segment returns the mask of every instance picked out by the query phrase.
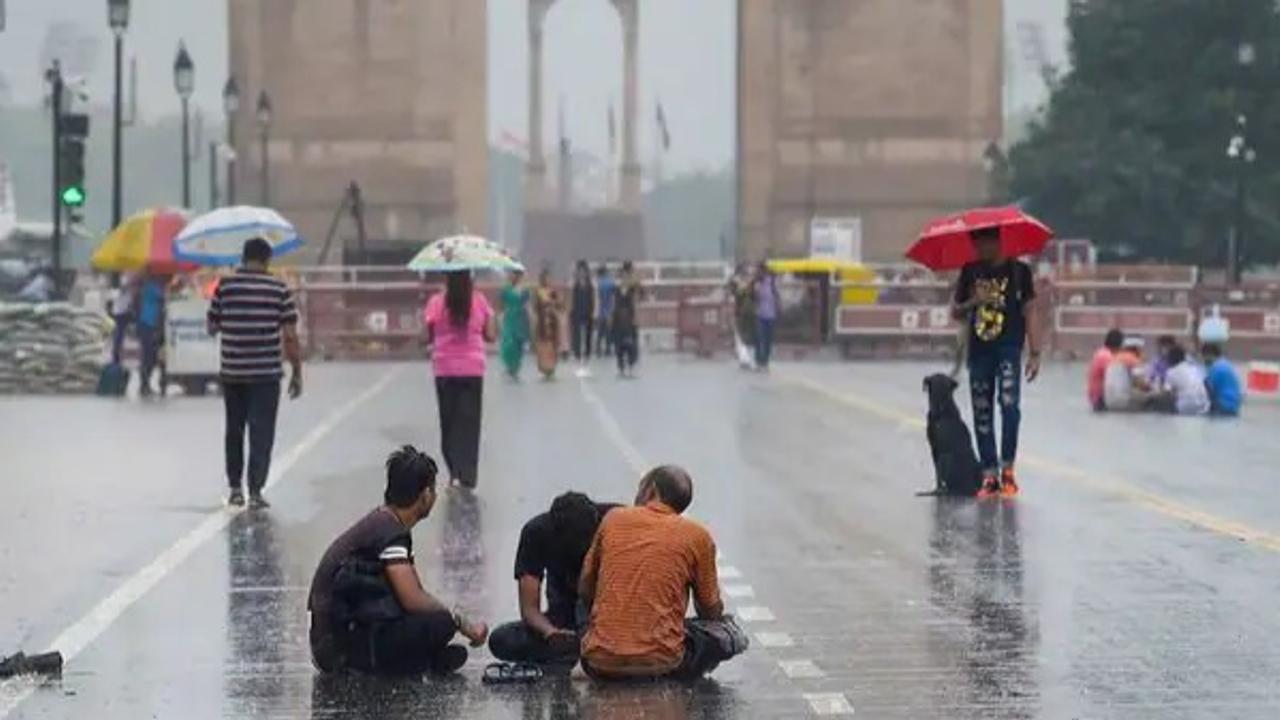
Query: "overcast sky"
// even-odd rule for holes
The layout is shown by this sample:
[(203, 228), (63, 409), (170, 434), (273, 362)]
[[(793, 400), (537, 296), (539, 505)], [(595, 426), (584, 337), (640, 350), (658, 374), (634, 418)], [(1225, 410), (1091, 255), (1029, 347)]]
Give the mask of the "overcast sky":
[[(653, 155), (655, 101), (662, 98), (674, 142), (666, 163), (669, 171), (719, 167), (731, 158), (733, 147), (734, 52), (734, 0), (643, 0), (641, 12), (641, 92), (640, 125), (641, 161), (647, 163)], [(621, 117), (622, 63), (620, 22), (609, 0), (560, 0), (547, 19), (545, 126), (549, 138), (554, 137), (562, 97), (569, 135), (576, 145), (604, 155), (607, 147), (607, 113), (612, 101)], [(185, 40), (197, 66), (196, 104), (211, 113), (220, 113), (220, 93), (227, 67), (226, 0), (133, 0), (133, 16), (128, 39), (128, 53), (138, 57), (141, 112), (152, 116), (176, 112), (177, 100), (172, 87), (172, 63), (180, 37)], [(70, 22), (85, 41), (80, 53), (87, 61), (87, 86), (95, 102), (109, 103), (111, 87), (110, 36), (106, 21), (106, 0), (0, 0), (7, 5), (7, 29), (0, 33), (0, 70), (18, 102), (32, 102), (40, 96), (42, 54), (51, 25)], [(527, 133), (526, 0), (490, 0), (490, 130), (495, 140), (505, 131), (523, 139)], [(1044, 90), (1023, 54), (1016, 29), (1019, 22), (1032, 21), (1042, 25), (1050, 61), (1063, 58), (1065, 0), (1006, 0), (1007, 34), (1010, 40), (1012, 74), (1007, 98), (1015, 109), (1039, 102)]]

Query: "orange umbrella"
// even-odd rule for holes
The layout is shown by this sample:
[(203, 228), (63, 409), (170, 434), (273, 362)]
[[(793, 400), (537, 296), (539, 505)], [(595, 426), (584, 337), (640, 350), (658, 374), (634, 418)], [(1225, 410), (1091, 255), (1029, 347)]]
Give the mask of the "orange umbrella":
[(168, 275), (196, 270), (196, 264), (176, 261), (173, 249), (174, 239), (190, 220), (186, 213), (176, 209), (163, 208), (147, 210), (130, 217), (108, 235), (94, 253), (91, 259), (92, 266), (100, 271), (121, 272), (140, 271), (156, 275)]

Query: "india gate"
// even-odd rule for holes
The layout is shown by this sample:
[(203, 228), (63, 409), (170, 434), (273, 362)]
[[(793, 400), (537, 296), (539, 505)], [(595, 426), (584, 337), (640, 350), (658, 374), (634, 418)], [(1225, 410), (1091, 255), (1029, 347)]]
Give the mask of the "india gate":
[[(928, 217), (983, 201), (988, 190), (982, 152), (1002, 135), (1002, 0), (739, 0), (737, 16), (737, 256), (744, 259), (808, 255), (811, 218), (858, 218), (862, 256), (867, 261), (893, 261)], [(486, 233), (490, 150), (486, 101), (489, 78), (485, 0), (229, 0), (231, 70), (246, 100), (233, 118), (240, 199), (252, 202), (266, 177), (272, 203), (297, 223), (316, 253), (345, 189), (354, 180), (362, 190), (371, 258), (398, 263), (427, 241), (455, 231)], [(645, 0), (602, 0), (618, 12), (623, 63), (616, 206), (582, 217), (567, 217), (548, 169), (548, 129), (543, 127), (543, 19), (556, 0), (528, 0), (528, 16), (528, 142), (524, 181), (525, 243), (557, 243), (561, 236), (581, 234), (565, 252), (586, 256), (643, 257), (641, 161), (637, 153), (639, 29), (645, 21)], [(270, 98), (270, 122), (258, 116), (253, 99), (264, 93)]]

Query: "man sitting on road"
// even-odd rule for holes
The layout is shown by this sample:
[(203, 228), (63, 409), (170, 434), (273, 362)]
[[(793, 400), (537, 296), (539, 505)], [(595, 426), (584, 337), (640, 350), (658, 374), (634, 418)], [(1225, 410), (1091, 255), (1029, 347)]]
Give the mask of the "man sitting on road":
[(1139, 337), (1124, 338), (1121, 350), (1114, 356), (1106, 370), (1103, 389), (1104, 405), (1106, 410), (1120, 412), (1142, 410), (1146, 409), (1151, 397), (1150, 389), (1145, 380), (1145, 373), (1141, 370), (1144, 341)]
[(310, 615), (310, 644), (314, 663), (321, 672), (337, 672), (348, 668), (381, 675), (451, 674), (461, 668), (467, 658), (466, 648), (449, 642), (460, 632), (475, 648), (483, 644), (489, 631), (483, 623), (472, 623), (425, 591), (414, 567), (411, 529), (429, 514), (436, 500), (437, 465), (431, 458), (410, 446), (404, 446), (388, 457), (385, 504), (370, 512), (335, 540), (322, 557), (313, 579), (308, 604)]
[[(590, 676), (608, 679), (668, 677), (694, 681), (747, 648), (747, 638), (732, 617), (724, 614), (718, 585), (715, 545), (705, 527), (680, 516), (692, 501), (692, 481), (687, 472), (676, 466), (662, 466), (647, 472), (640, 484), (635, 507), (614, 509), (603, 520), (585, 560), (579, 585), (579, 596), (590, 609), (590, 621), (582, 643), (583, 668)], [(685, 620), (691, 590), (698, 619)]]
[(1239, 415), (1243, 399), (1243, 392), (1241, 380), (1234, 367), (1224, 356), (1220, 344), (1207, 343), (1202, 346), (1202, 356), (1207, 366), (1206, 386), (1210, 403), (1210, 413), (1215, 416), (1224, 417), (1235, 417)]
[(1210, 411), (1210, 404), (1203, 367), (1194, 359), (1187, 357), (1185, 350), (1180, 346), (1175, 346), (1166, 354), (1169, 367), (1166, 384), (1167, 388), (1159, 405), (1162, 410), (1183, 415), (1204, 415)]
[(1096, 351), (1089, 366), (1087, 374), (1087, 396), (1091, 406), (1094, 410), (1100, 412), (1106, 409), (1104, 394), (1104, 386), (1107, 370), (1124, 343), (1124, 335), (1121, 330), (1112, 328), (1105, 336), (1103, 346)]
[[(576, 664), (579, 653), (578, 628), (585, 623), (585, 617), (579, 617), (578, 584), (583, 563), (602, 518), (618, 505), (596, 503), (582, 493), (568, 492), (554, 499), (549, 511), (538, 515), (527, 522), (522, 529), (516, 555), (515, 568), (521, 620), (499, 626), (490, 635), (489, 646), (494, 657), (507, 662), (543, 664)], [(541, 602), (545, 577), (547, 605), (544, 613)]]

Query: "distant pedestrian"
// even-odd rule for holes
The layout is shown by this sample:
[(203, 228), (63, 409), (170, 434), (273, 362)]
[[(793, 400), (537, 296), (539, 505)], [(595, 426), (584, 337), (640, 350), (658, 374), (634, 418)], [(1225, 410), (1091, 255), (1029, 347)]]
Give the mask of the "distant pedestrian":
[(585, 260), (579, 260), (576, 265), (571, 293), (570, 313), (571, 345), (574, 359), (580, 362), (590, 360), (593, 347), (593, 329), (595, 317), (596, 289), (592, 280), (589, 267)]
[(598, 267), (596, 281), (596, 316), (597, 354), (602, 357), (607, 357), (613, 353), (613, 338), (611, 326), (611, 318), (616, 294), (617, 284), (606, 264), (602, 264)]
[(1123, 346), (1125, 338), (1123, 331), (1114, 327), (1105, 334), (1103, 345), (1095, 353), (1087, 370), (1087, 395), (1090, 405), (1094, 411), (1101, 412), (1107, 409), (1105, 401), (1105, 380), (1110, 365)]
[(254, 238), (245, 242), (242, 253), (242, 264), (236, 273), (222, 279), (211, 300), (207, 320), (210, 335), (221, 333), (221, 376), (226, 414), (225, 450), (226, 472), (230, 488), (229, 503), (234, 506), (244, 506), (245, 500), (241, 484), (245, 470), (244, 443), (247, 426), (249, 436), (248, 481), (250, 508), (270, 507), (261, 494), (269, 474), (283, 374), (281, 352), (291, 365), (288, 393), (294, 400), (303, 393), (301, 351), (296, 330), (298, 315), (293, 295), (284, 282), (268, 273), (273, 248), (265, 239)]
[(452, 483), (473, 490), (477, 484), (482, 412), (483, 381), (486, 365), (485, 343), (497, 339), (493, 310), (483, 294), (475, 290), (470, 271), (446, 273), (446, 289), (429, 300), (424, 311), (424, 324), (428, 332), (428, 341), (433, 347), (433, 358), (439, 415), (442, 454), (451, 473)]
[(1201, 354), (1207, 366), (1206, 386), (1210, 403), (1210, 413), (1215, 416), (1226, 417), (1235, 417), (1239, 415), (1244, 395), (1240, 377), (1228, 359), (1225, 358), (1221, 346), (1214, 343), (1205, 343), (1202, 348)]
[(128, 329), (135, 319), (135, 297), (138, 289), (133, 277), (126, 279), (116, 288), (112, 292), (108, 307), (108, 312), (114, 322), (112, 339), (111, 362), (117, 365), (121, 363), (124, 343)]
[(163, 337), (165, 309), (165, 291), (166, 283), (159, 277), (148, 277), (143, 281), (138, 294), (138, 310), (136, 318), (136, 328), (141, 352), (140, 367), (140, 394), (145, 398), (153, 394), (151, 379), (159, 360), (159, 355)]
[(745, 263), (738, 263), (726, 286), (726, 290), (733, 305), (733, 328), (736, 353), (740, 367), (750, 370), (755, 368), (754, 352), (756, 333), (756, 324), (753, 278)]
[[(1015, 496), (1019, 490), (1014, 471), (1021, 419), (1020, 406), (1024, 345), (1028, 352), (1025, 364), (1025, 375), (1028, 382), (1034, 381), (1040, 370), (1040, 331), (1035, 306), (1036, 294), (1032, 270), (1026, 263), (1003, 255), (999, 228), (977, 229), (970, 234), (979, 259), (964, 266), (957, 284), (953, 304), (954, 317), (969, 323), (968, 362), (975, 431), (985, 481), (978, 497), (998, 495)], [(996, 451), (995, 406), (999, 402), (1001, 421), (1000, 454)]]
[(508, 377), (518, 381), (526, 345), (529, 341), (529, 309), (530, 291), (523, 286), (523, 271), (516, 271), (511, 273), (508, 284), (504, 287), (500, 296), (502, 315), (502, 322), (500, 336), (500, 354)]
[(552, 284), (550, 268), (544, 268), (540, 274), (538, 286), (533, 294), (533, 310), (534, 320), (533, 333), (535, 353), (539, 370), (545, 379), (550, 380), (555, 376), (561, 342), (561, 320), (562, 304), (559, 294)]
[(762, 262), (758, 265), (754, 286), (755, 311), (757, 322), (755, 344), (755, 358), (757, 369), (767, 370), (770, 364), (773, 347), (775, 326), (779, 315), (781, 302), (776, 276), (766, 262)]
[(639, 357), (638, 312), (638, 304), (644, 290), (636, 277), (633, 262), (625, 261), (622, 268), (611, 321), (619, 376), (624, 377), (632, 376)]

